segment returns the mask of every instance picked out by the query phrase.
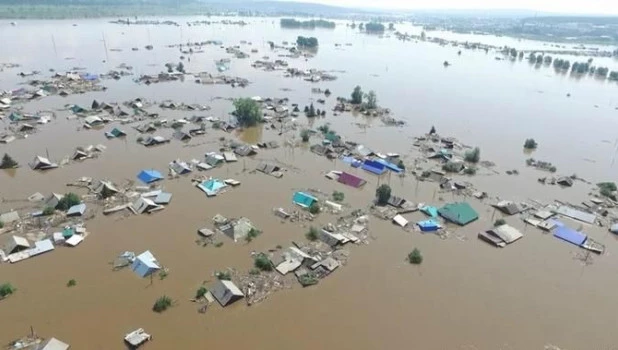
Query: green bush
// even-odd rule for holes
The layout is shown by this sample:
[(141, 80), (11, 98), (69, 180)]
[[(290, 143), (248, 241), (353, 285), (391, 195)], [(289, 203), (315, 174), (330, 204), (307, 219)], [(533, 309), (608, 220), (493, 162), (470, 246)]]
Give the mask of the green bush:
[(309, 212), (314, 215), (316, 215), (320, 213), (321, 211), (321, 209), (319, 205), (315, 202), (309, 207)]
[(494, 223), (494, 227), (496, 227), (501, 226), (506, 224), (506, 221), (503, 219), (497, 219)]
[(397, 167), (405, 171), (406, 169), (405, 165), (403, 161), (403, 160), (400, 159), (397, 165)]
[(419, 265), (420, 264), (423, 262), (423, 257), (420, 250), (417, 248), (415, 248), (412, 252), (408, 254), (408, 262), (411, 264)]
[(53, 207), (49, 206), (48, 206), (44, 208), (43, 213), (42, 211), (43, 216), (49, 216), (54, 214), (55, 210)]
[(536, 141), (534, 139), (530, 138), (531, 139), (526, 139), (524, 144), (524, 148), (527, 149), (536, 149), (538, 145)]
[(442, 166), (442, 170), (446, 172), (453, 173), (457, 173), (461, 170), (462, 166), (461, 167), (462, 164), (457, 162), (449, 161)]
[(464, 158), (467, 162), (474, 163), (478, 163), (480, 159), (480, 148), (476, 147), (473, 150), (469, 151), (466, 152)]
[(254, 228), (251, 228), (246, 237), (245, 238), (246, 241), (249, 242), (258, 237), (261, 233), (262, 232)]
[(205, 296), (208, 291), (204, 286), (202, 286), (198, 288), (195, 295), (195, 299), (201, 299)]
[(13, 294), (16, 290), (10, 283), (5, 283), (1, 285), (0, 286), (0, 298), (3, 298), (8, 297), (8, 296)]
[(319, 237), (318, 236), (318, 229), (312, 226), (306, 234), (306, 238), (310, 241), (317, 241)]
[(254, 266), (258, 269), (262, 271), (272, 271), (273, 267), (271, 263), (269, 258), (264, 253), (260, 253), (255, 256), (254, 261)]
[(377, 202), (380, 205), (386, 205), (391, 196), (391, 191), (392, 191), (390, 186), (386, 184), (384, 184), (379, 186), (376, 190), (376, 194)]
[(362, 89), (360, 86), (356, 86), (354, 89), (352, 94), (351, 95), (351, 102), (354, 104), (361, 104), (363, 99), (364, 93), (363, 95)]
[(225, 244), (222, 242), (217, 242), (215, 245), (216, 248), (219, 248), (223, 246)]
[(615, 199), (615, 197), (614, 193), (617, 189), (616, 183), (612, 182), (602, 182), (597, 184), (598, 187), (601, 195), (614, 199)]
[(316, 275), (312, 272), (303, 275), (298, 278), (299, 283), (304, 287), (305, 287), (317, 284), (319, 280)]
[(72, 279), (67, 282), (67, 287), (73, 287), (77, 285), (77, 283), (75, 279)]
[(69, 192), (69, 193), (65, 194), (63, 198), (59, 200), (58, 205), (57, 203), (56, 209), (64, 211), (66, 211), (73, 206), (81, 203), (80, 197), (77, 194)]
[(475, 175), (477, 171), (477, 168), (475, 167), (467, 167), (464, 169), (464, 173), (468, 175)]
[(171, 307), (173, 302), (171, 298), (167, 296), (164, 295), (157, 299), (152, 308), (154, 312), (160, 313), (166, 310), (170, 307)]
[(339, 202), (343, 202), (345, 198), (345, 194), (343, 192), (335, 191), (332, 193), (332, 197), (334, 201)]
[(0, 229), (4, 227), (4, 222), (0, 220)]
[(253, 269), (249, 270), (249, 275), (255, 276), (260, 274), (260, 270), (256, 268), (251, 268)]
[(217, 272), (216, 273), (216, 277), (220, 280), (226, 280), (230, 281), (231, 279), (231, 273), (227, 271), (219, 271)]

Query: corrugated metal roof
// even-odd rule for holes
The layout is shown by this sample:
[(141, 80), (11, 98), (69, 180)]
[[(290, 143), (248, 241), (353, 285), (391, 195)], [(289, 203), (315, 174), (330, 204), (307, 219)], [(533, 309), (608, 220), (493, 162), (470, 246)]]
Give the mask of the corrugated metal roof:
[(577, 209), (566, 206), (561, 206), (557, 209), (557, 213), (589, 224), (594, 224), (596, 218), (596, 214), (587, 213)]
[(562, 227), (557, 227), (554, 231), (554, 236), (558, 238), (578, 246), (580, 246), (586, 241), (587, 237), (584, 233), (576, 231), (570, 228), (565, 226), (560, 226)]

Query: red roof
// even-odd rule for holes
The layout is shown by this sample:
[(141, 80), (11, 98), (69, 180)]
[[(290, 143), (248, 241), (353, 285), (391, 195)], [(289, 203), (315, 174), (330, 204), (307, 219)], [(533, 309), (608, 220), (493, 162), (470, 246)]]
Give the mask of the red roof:
[(364, 185), (366, 182), (365, 180), (354, 175), (344, 172), (338, 177), (338, 182), (342, 183), (355, 188), (358, 188)]

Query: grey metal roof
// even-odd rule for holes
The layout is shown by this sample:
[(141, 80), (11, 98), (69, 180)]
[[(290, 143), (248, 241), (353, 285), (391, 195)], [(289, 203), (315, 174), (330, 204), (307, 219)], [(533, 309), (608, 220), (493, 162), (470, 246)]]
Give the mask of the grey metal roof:
[(210, 290), (210, 291), (217, 301), (224, 307), (240, 299), (244, 298), (244, 295), (240, 289), (231, 281), (221, 280), (217, 280)]

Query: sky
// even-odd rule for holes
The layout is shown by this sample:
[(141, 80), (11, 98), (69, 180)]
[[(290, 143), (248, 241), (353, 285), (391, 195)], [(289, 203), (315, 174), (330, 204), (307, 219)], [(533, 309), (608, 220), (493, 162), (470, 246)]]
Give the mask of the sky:
[(618, 14), (618, 0), (588, 0), (584, 1), (566, 0), (433, 0), (429, 1), (425, 0), (285, 0), (288, 1), (297, 1), (317, 3), (336, 6), (355, 7), (363, 7), (393, 9), (407, 9), (411, 10), (420, 9), (514, 9), (579, 14)]

